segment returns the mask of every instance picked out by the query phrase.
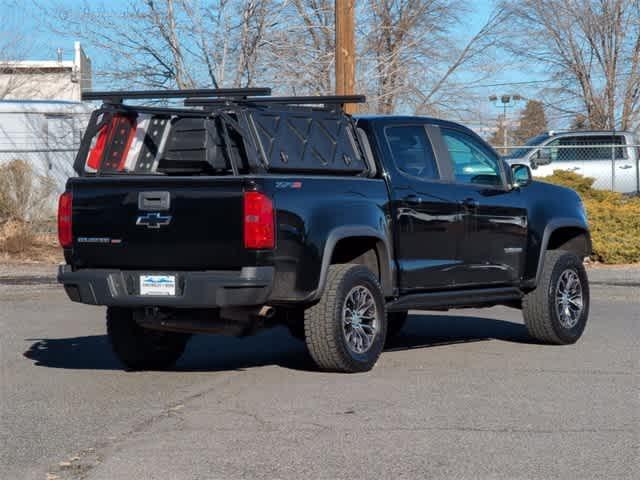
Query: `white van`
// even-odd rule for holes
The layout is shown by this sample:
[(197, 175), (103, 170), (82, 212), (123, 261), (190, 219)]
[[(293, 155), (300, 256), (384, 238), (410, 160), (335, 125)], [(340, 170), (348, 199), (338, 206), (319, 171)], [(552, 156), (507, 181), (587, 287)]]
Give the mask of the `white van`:
[(551, 131), (532, 138), (523, 147), (512, 150), (504, 159), (510, 164), (521, 163), (531, 166), (534, 176), (541, 177), (551, 175), (555, 169), (572, 171), (584, 176), (595, 178), (594, 187), (626, 193), (640, 193), (639, 151), (640, 139), (629, 132), (593, 131), (573, 131), (555, 132)]

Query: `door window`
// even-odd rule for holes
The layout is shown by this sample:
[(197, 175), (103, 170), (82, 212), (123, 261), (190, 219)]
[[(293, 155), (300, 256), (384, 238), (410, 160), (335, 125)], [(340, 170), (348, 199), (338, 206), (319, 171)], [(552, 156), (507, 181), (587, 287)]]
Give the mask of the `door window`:
[(479, 141), (471, 136), (459, 131), (447, 129), (442, 129), (442, 135), (448, 149), (453, 165), (454, 174), (456, 182), (461, 183), (482, 184), (496, 186), (502, 186), (503, 184), (499, 162), (499, 158), (488, 149)]
[(410, 126), (405, 125), (403, 126), (394, 126), (385, 128), (385, 132), (390, 149), (397, 168), (401, 171), (409, 175), (425, 179), (438, 179), (439, 175), (433, 151), (424, 127), (420, 125)]
[(542, 153), (548, 153), (550, 157), (552, 163), (560, 161), (567, 161), (572, 156), (568, 149), (565, 148), (561, 149), (558, 148), (560, 141), (557, 139), (550, 142), (546, 145), (544, 149), (540, 149)]
[[(547, 145), (551, 147), (552, 161), (584, 161), (610, 159), (614, 153), (611, 149), (615, 149), (615, 159), (626, 159), (626, 149), (623, 147), (613, 147), (613, 145), (624, 145), (625, 141), (623, 136), (612, 136), (600, 135), (598, 136), (567, 136), (554, 140)], [(562, 148), (553, 148), (558, 146)]]

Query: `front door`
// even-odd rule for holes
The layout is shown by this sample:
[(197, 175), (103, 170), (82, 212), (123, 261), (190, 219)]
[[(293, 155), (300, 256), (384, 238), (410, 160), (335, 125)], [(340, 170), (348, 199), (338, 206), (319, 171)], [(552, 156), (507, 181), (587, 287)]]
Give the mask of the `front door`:
[(459, 206), (448, 184), (443, 181), (425, 126), (420, 124), (410, 125), (387, 125), (382, 136), (385, 142), (382, 146), (387, 152), (387, 157), (394, 160), (388, 164), (392, 188), (393, 211), (395, 216), (395, 249), (398, 265), (400, 289), (404, 291), (426, 290), (449, 287), (455, 283), (456, 266), (461, 262), (457, 259), (458, 240), (463, 236), (464, 228)]
[(452, 164), (454, 179), (451, 189), (455, 191), (464, 217), (465, 233), (460, 242), (459, 256), (462, 262), (456, 280), (456, 286), (475, 286), (518, 282), (523, 271), (526, 252), (527, 226), (527, 209), (523, 207), (519, 191), (508, 189), (503, 164), (497, 154), (479, 138), (461, 129), (449, 128), (441, 128), (440, 131)]

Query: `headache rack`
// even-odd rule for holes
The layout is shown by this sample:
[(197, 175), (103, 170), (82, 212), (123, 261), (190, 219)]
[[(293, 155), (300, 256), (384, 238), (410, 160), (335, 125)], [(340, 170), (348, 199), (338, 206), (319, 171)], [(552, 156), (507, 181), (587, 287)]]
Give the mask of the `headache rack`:
[[(271, 96), (270, 88), (229, 88), (217, 89), (83, 92), (82, 100), (98, 100), (104, 103), (92, 115), (74, 165), (76, 172), (81, 175), (120, 174), (124, 173), (178, 175), (236, 175), (246, 173), (285, 172), (366, 175), (375, 174), (375, 166), (367, 154), (366, 138), (356, 130), (354, 120), (342, 110), (345, 104), (366, 102), (363, 95), (333, 96)], [(126, 104), (127, 100), (163, 100), (184, 98), (184, 107)]]

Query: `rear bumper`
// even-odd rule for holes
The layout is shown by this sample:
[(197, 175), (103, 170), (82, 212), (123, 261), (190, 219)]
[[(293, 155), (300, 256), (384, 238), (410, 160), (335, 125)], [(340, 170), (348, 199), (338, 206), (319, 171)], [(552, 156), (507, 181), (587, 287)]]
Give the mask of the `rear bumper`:
[[(274, 267), (245, 267), (237, 271), (167, 272), (149, 272), (121, 270), (93, 269), (73, 271), (69, 265), (60, 265), (58, 273), (58, 282), (64, 285), (65, 291), (72, 301), (86, 304), (128, 307), (145, 307), (206, 308), (262, 305), (266, 303), (272, 290), (274, 275)], [(149, 273), (171, 274), (176, 276), (176, 296), (140, 296), (139, 291), (139, 275)]]

